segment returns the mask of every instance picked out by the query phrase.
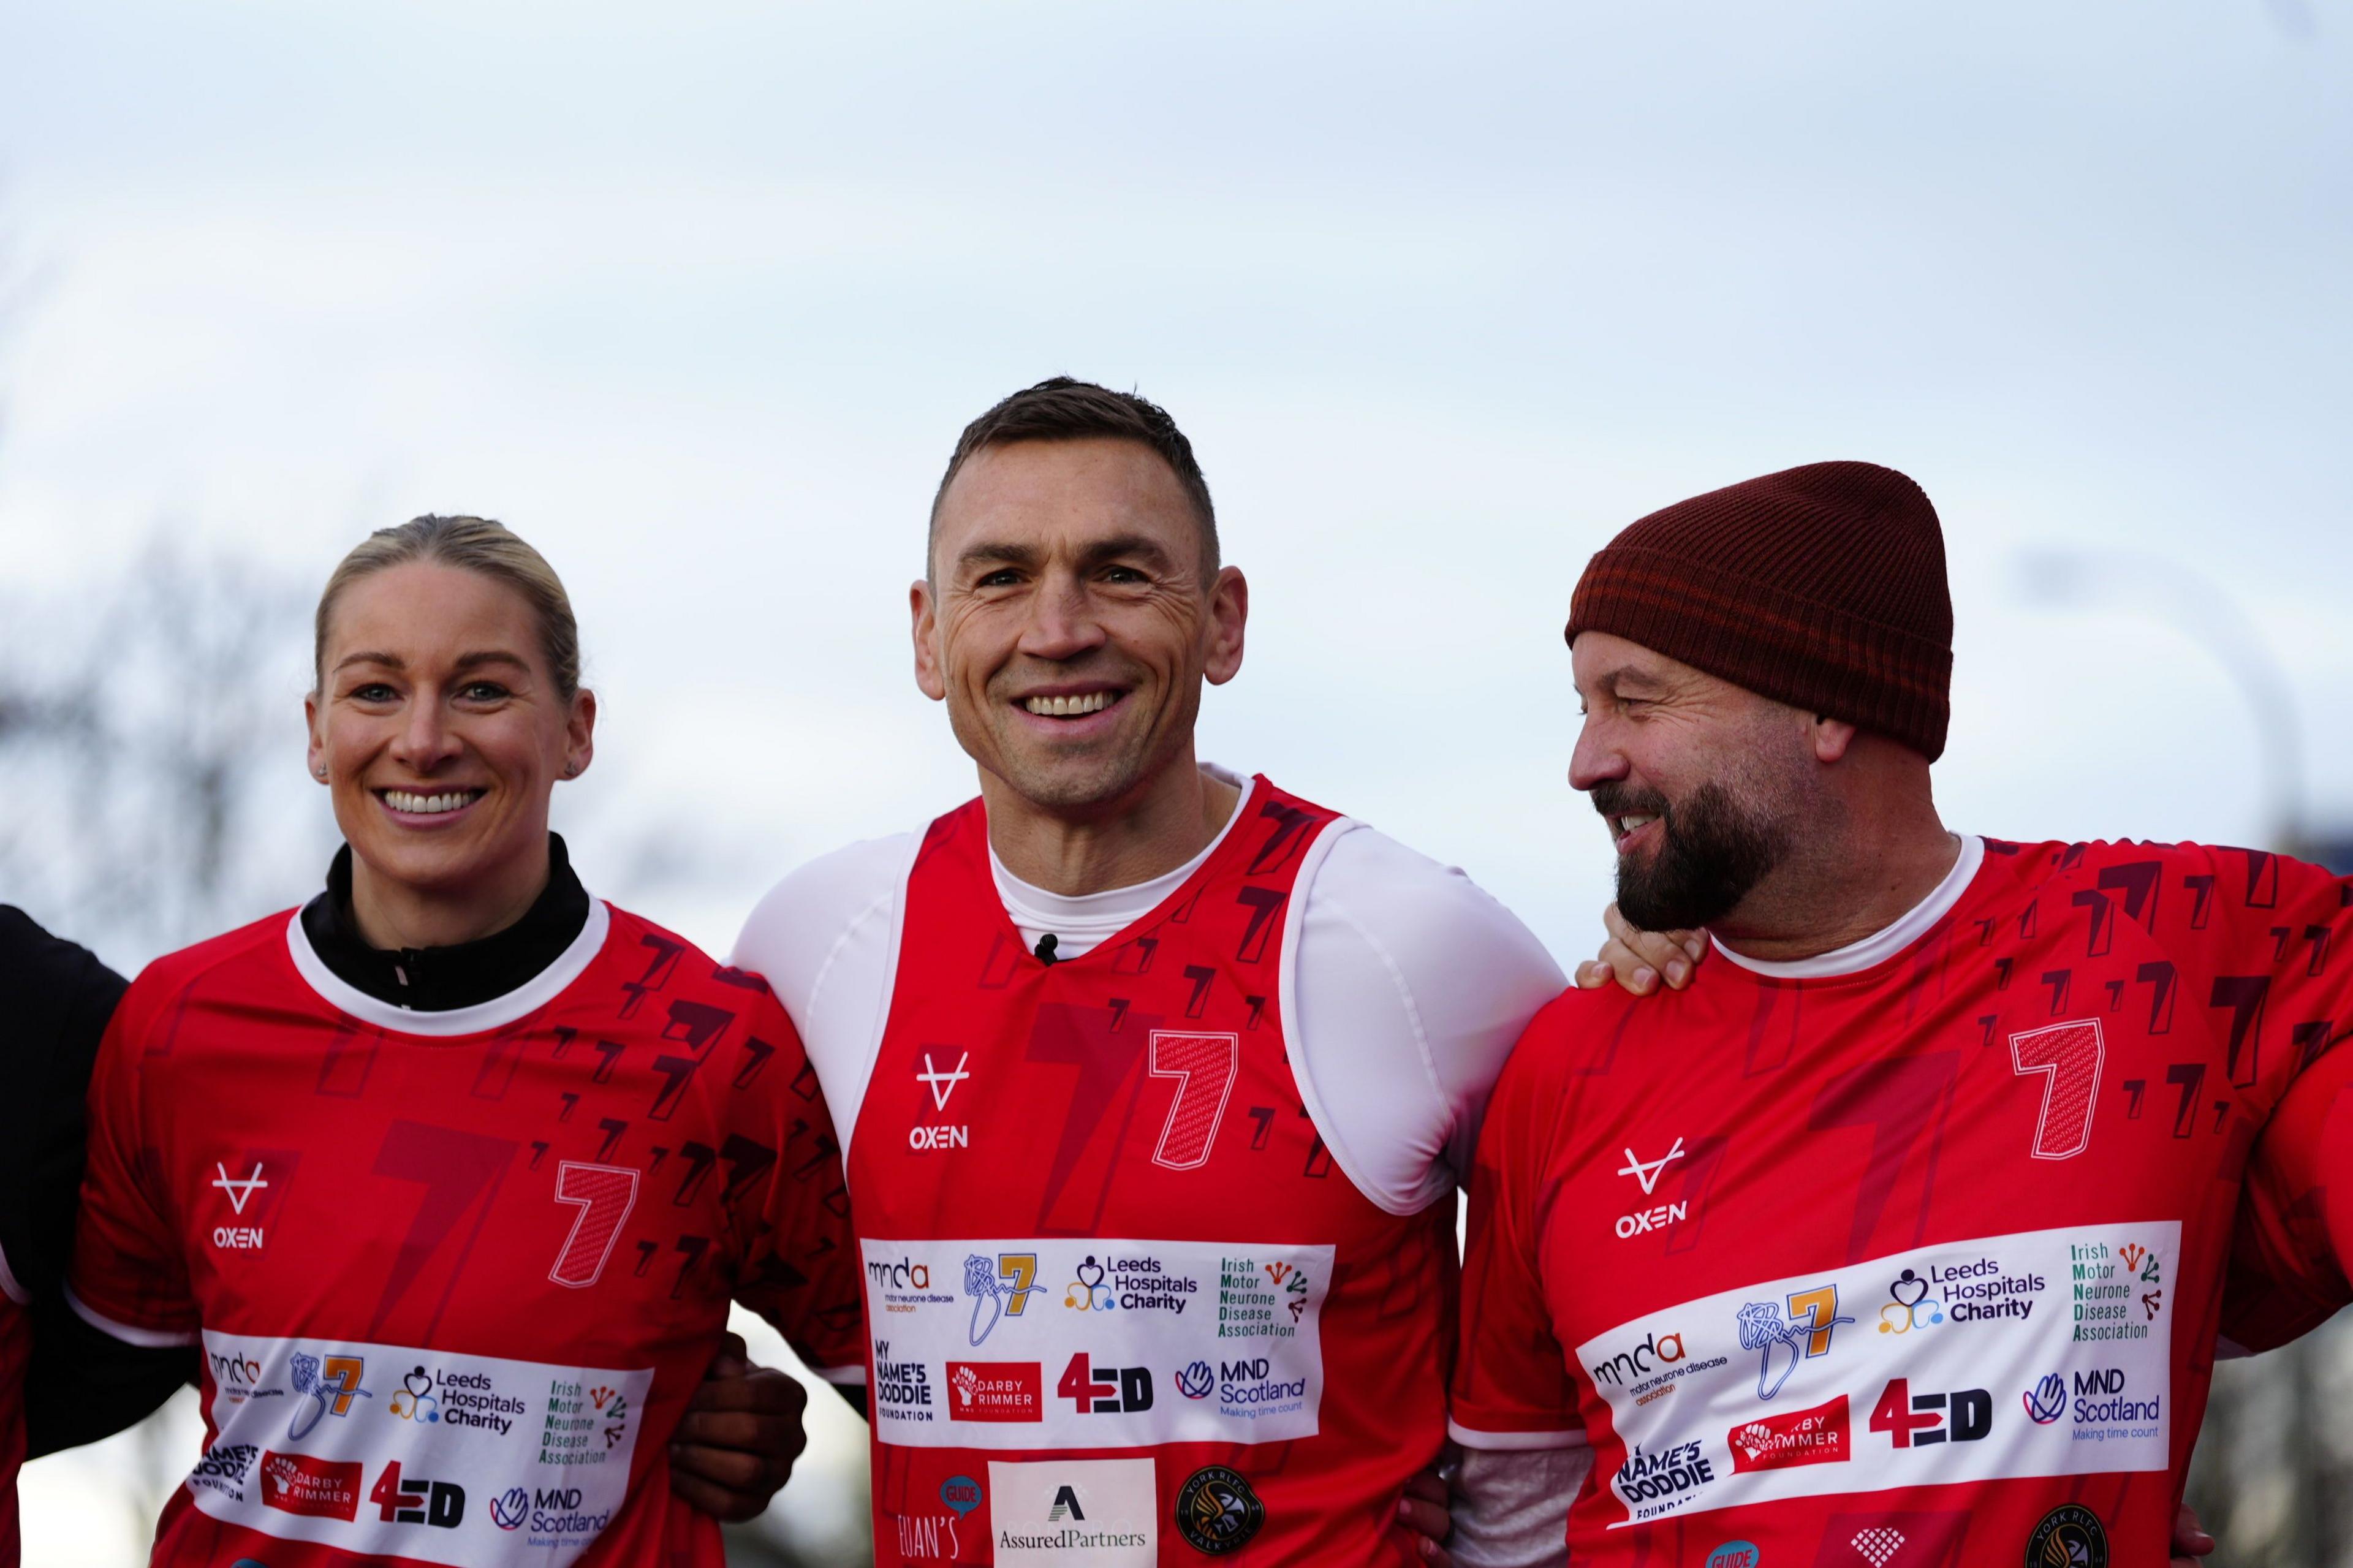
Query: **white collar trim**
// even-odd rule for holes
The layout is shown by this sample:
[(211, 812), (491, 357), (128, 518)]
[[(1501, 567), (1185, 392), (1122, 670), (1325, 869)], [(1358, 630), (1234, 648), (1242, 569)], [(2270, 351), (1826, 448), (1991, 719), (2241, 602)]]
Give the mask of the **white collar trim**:
[(392, 1005), (355, 988), (333, 973), (310, 944), (298, 910), (290, 917), (286, 934), (290, 954), (301, 979), (328, 1004), (357, 1020), (386, 1030), (420, 1037), (447, 1037), (491, 1031), (513, 1024), (551, 1003), (583, 973), (604, 946), (609, 930), (610, 911), (604, 900), (591, 897), (587, 919), (577, 937), (546, 968), (513, 991), (476, 1005), (442, 1011), (417, 1011)]
[(1115, 933), (1155, 907), (1199, 871), (1242, 819), (1255, 794), (1256, 781), (1212, 764), (1203, 764), (1202, 772), (1239, 789), (1237, 803), (1228, 819), (1207, 847), (1185, 864), (1149, 881), (1083, 895), (1064, 896), (1030, 885), (1009, 872), (990, 846), (990, 866), (997, 890), (1018, 926), (1032, 924), (1060, 932), (1064, 923), (1089, 928), (1103, 927), (1104, 936)]
[(1890, 925), (1853, 943), (1810, 958), (1772, 963), (1743, 956), (1710, 935), (1715, 952), (1737, 966), (1764, 976), (1779, 979), (1825, 978), (1858, 973), (1883, 963), (1915, 942), (1952, 910), (1981, 868), (1985, 852), (1983, 838), (1973, 835), (1962, 837), (1961, 849), (1953, 867), (1927, 897)]

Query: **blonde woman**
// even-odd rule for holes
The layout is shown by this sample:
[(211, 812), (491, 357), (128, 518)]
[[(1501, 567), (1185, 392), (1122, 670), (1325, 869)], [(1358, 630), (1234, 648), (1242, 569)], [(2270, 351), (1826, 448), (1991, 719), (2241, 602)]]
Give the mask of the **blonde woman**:
[(551, 790), (591, 763), (596, 701), (578, 685), (578, 638), (564, 588), (537, 552), (493, 521), (425, 517), (363, 542), (332, 575), (319, 604), (308, 757), (347, 841), (312, 902), (159, 961), (132, 984), (100, 1049), (70, 1300), (88, 1323), (132, 1346), (199, 1345), (207, 1444), (160, 1521), (154, 1562), (269, 1564), (723, 1563), (718, 1529), (671, 1490), (671, 1447), (698, 1381), (720, 1348), (731, 1298), (767, 1314), (812, 1363), (845, 1384), (863, 1383), (858, 1285), (830, 1122), (790, 1023), (759, 981), (716, 964), (682, 939), (588, 895), (548, 827)]

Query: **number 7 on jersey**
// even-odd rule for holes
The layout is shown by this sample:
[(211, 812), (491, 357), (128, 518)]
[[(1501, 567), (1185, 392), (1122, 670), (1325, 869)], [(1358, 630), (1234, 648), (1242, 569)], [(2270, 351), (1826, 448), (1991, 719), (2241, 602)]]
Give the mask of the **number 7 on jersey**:
[(2045, 1076), (2042, 1103), (2031, 1152), (2035, 1159), (2058, 1160), (2079, 1154), (2088, 1146), (2104, 1052), (2101, 1027), (2096, 1018), (2067, 1022), (2010, 1037), (2014, 1072), (2021, 1076), (2039, 1074)]
[(1176, 1079), (1176, 1089), (1152, 1161), (1171, 1170), (1194, 1170), (1206, 1163), (1239, 1068), (1239, 1037), (1236, 1034), (1155, 1031), (1150, 1037), (1148, 1066), (1152, 1077)]

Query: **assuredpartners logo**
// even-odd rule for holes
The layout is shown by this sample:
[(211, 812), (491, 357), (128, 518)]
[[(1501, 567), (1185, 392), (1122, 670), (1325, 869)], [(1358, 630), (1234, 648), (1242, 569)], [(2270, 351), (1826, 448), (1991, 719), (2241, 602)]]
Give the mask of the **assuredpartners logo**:
[(1157, 1559), (1158, 1503), (1153, 1459), (990, 1462), (987, 1492), (994, 1557), (1000, 1568), (1084, 1562), (1093, 1568), (1151, 1568)]

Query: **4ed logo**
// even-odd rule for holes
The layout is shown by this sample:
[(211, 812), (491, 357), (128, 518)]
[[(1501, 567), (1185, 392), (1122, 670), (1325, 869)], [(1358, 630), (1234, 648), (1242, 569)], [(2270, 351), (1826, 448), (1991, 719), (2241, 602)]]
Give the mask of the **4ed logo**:
[(1982, 1388), (1911, 1394), (1908, 1379), (1896, 1377), (1887, 1384), (1869, 1422), (1870, 1430), (1886, 1435), (1897, 1449), (1982, 1440), (1991, 1431), (1993, 1408), (1989, 1394)]
[(307, 1436), (325, 1415), (348, 1416), (354, 1397), (373, 1397), (371, 1392), (358, 1386), (364, 1374), (364, 1358), (347, 1356), (319, 1357), (297, 1352), (290, 1359), (290, 1380), (296, 1393), (307, 1396), (311, 1404), (297, 1404), (288, 1429), (289, 1439), (298, 1441)]
[[(1039, 1264), (1035, 1253), (997, 1255), (993, 1268), (990, 1258), (982, 1255), (969, 1255), (965, 1261), (964, 1292), (975, 1301), (967, 1342), (976, 1348), (983, 1342), (1004, 1316), (1022, 1316), (1028, 1298), (1041, 1289), (1035, 1285)], [(985, 1304), (991, 1309), (984, 1323), (981, 1311)]]
[(1148, 1367), (1095, 1367), (1088, 1352), (1074, 1352), (1057, 1385), (1057, 1395), (1072, 1400), (1078, 1414), (1134, 1414), (1150, 1410), (1154, 1405), (1154, 1383)]
[[(1835, 1327), (1855, 1321), (1838, 1315), (1838, 1289), (1835, 1284), (1789, 1293), (1786, 1298), (1788, 1318), (1785, 1321), (1774, 1302), (1748, 1302), (1736, 1310), (1736, 1326), (1742, 1348), (1761, 1352), (1757, 1397), (1768, 1402), (1781, 1391), (1801, 1360), (1817, 1358), (1829, 1353)], [(1776, 1347), (1788, 1350), (1789, 1355), (1777, 1378), (1772, 1375)]]

